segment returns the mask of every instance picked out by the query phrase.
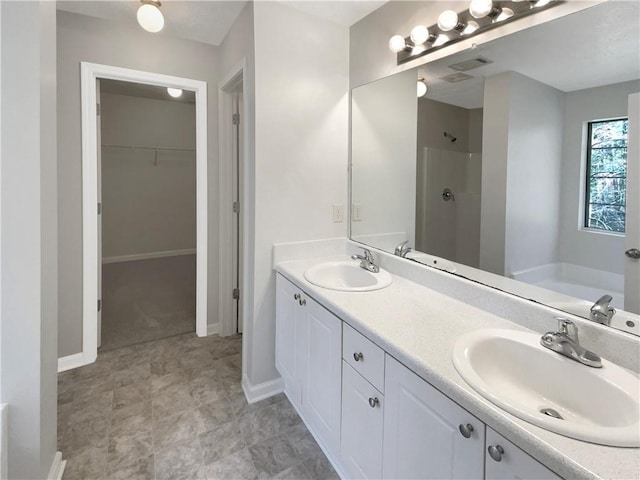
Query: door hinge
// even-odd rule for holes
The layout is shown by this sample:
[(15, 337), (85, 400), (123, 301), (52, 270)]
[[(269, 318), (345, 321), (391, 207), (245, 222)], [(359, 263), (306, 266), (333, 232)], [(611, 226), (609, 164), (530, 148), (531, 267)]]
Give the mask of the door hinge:
[(240, 114), (238, 113), (234, 113), (232, 116), (232, 124), (235, 125), (239, 125), (240, 123)]
[(100, 202), (98, 202), (97, 207), (97, 214), (100, 215), (101, 215), (102, 210), (102, 206)]
[(233, 203), (233, 212), (235, 213), (239, 213), (240, 211), (240, 202), (236, 201), (234, 202)]
[(97, 116), (100, 116), (101, 114), (101, 105), (102, 104), (98, 103), (96, 105), (96, 110)]
[(240, 298), (240, 292), (238, 288), (234, 288), (233, 291), (232, 296), (233, 294), (233, 299), (237, 300), (238, 299)]
[(97, 304), (97, 309), (99, 313), (101, 310), (101, 301), (102, 300), (98, 299)]

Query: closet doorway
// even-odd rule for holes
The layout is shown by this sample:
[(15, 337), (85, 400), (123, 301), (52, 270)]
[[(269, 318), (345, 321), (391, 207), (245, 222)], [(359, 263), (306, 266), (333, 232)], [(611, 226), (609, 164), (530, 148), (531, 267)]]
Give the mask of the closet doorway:
[(116, 80), (98, 79), (98, 134), (100, 139), (99, 166), (99, 191), (101, 244), (101, 308), (99, 312), (98, 346), (100, 352), (195, 331), (196, 250), (196, 159), (195, 92)]
[(206, 83), (192, 80), (82, 62), (83, 167), (83, 364), (95, 361), (99, 345), (103, 351), (195, 330), (198, 336), (207, 336), (207, 202)]

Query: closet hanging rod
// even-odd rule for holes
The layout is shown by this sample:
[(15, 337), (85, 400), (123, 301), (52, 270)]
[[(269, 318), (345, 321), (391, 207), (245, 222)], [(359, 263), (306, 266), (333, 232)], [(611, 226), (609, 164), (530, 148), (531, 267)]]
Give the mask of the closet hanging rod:
[(162, 150), (173, 151), (192, 152), (196, 152), (196, 149), (192, 149), (172, 147), (157, 147), (141, 146), (125, 145), (103, 144), (102, 147), (105, 148), (117, 148), (132, 149), (155, 150), (155, 151)]

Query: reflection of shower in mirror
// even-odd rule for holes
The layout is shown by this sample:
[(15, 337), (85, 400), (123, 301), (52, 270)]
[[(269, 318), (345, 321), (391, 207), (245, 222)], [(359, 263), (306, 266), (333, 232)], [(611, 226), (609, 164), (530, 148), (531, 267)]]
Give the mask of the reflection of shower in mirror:
[(456, 141), (458, 139), (455, 137), (450, 133), (445, 131), (444, 133), (444, 137), (448, 138), (452, 143)]

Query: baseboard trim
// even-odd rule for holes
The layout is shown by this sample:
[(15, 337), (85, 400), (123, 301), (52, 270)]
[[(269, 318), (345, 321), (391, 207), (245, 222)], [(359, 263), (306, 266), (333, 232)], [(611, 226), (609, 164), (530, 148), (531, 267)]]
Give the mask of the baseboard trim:
[(102, 257), (102, 263), (105, 264), (125, 262), (159, 258), (176, 256), (196, 254), (196, 248), (191, 249), (173, 250), (145, 253), (106, 257)]
[(82, 351), (78, 353), (74, 354), (63, 357), (58, 358), (58, 373), (62, 372), (83, 366), (92, 362), (86, 362)]
[(49, 473), (47, 477), (48, 480), (62, 480), (67, 461), (62, 459), (62, 453), (59, 451), (57, 451), (54, 456), (53, 462), (50, 469)]
[(207, 325), (207, 333), (208, 337), (210, 335), (219, 334), (220, 332), (220, 323), (218, 322), (216, 323)]
[(251, 404), (278, 394), (284, 392), (284, 381), (280, 378), (254, 385), (250, 381), (246, 375), (243, 375), (242, 383), (242, 387), (248, 402)]

